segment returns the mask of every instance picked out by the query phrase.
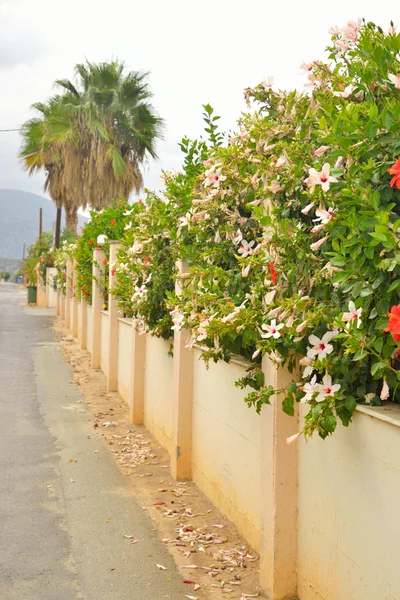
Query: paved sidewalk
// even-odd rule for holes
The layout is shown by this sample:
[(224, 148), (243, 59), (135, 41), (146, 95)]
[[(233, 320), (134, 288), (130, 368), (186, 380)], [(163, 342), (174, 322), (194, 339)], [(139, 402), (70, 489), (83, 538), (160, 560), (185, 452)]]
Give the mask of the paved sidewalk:
[[(128, 491), (124, 477), (116, 467), (99, 432), (92, 427), (91, 416), (86, 409), (78, 388), (70, 383), (72, 377), (69, 366), (64, 362), (50, 327), (51, 322), (50, 311), (22, 307), (25, 297), (16, 285), (0, 284), (0, 584), (0, 599), (5, 600), (72, 600), (78, 598), (89, 600), (133, 600), (184, 599), (187, 592), (172, 559), (154, 531), (152, 522)], [(123, 535), (132, 535), (141, 541), (133, 544)], [(156, 563), (167, 566), (167, 571), (157, 570)]]

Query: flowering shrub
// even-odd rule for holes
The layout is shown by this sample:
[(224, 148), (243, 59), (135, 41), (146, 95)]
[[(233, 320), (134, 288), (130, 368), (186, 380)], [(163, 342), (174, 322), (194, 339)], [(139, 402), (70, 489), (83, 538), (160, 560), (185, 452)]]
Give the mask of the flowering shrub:
[[(203, 359), (229, 359), (233, 352), (252, 357), (254, 363), (240, 385), (255, 388), (246, 399), (259, 410), (275, 391), (264, 384), (259, 359), (268, 354), (277, 364), (285, 363), (295, 376), (283, 395), (283, 410), (293, 415), (295, 401), (310, 405), (303, 432), (308, 435), (316, 429), (323, 438), (334, 431), (338, 417), (347, 426), (357, 402), (379, 403), (380, 399), (400, 400), (399, 375), (396, 364), (399, 338), (388, 333), (388, 311), (398, 300), (400, 284), (400, 260), (398, 230), (400, 226), (399, 155), (400, 80), (398, 76), (400, 39), (392, 27), (387, 35), (376, 25), (353, 22), (332, 32), (328, 63), (318, 61), (303, 66), (311, 93), (274, 91), (269, 79), (245, 95), (260, 105), (258, 111), (241, 119), (239, 133), (231, 138), (231, 146), (215, 151), (198, 186), (188, 217), (192, 244), (183, 250), (192, 256), (193, 267), (186, 277), (182, 299), (173, 306), (175, 323), (193, 328), (193, 343), (201, 343)], [(300, 378), (295, 373), (298, 356), (302, 370)], [(398, 315), (393, 308), (391, 322)]]
[(118, 277), (112, 293), (118, 300), (119, 306), (126, 316), (134, 318), (139, 329), (168, 340), (172, 334), (173, 323), (167, 303), (168, 298), (173, 294), (175, 284), (176, 262), (179, 257), (179, 244), (176, 243), (182, 230), (187, 224), (187, 213), (192, 203), (194, 188), (197, 183), (198, 175), (205, 169), (204, 164), (209, 152), (208, 146), (217, 146), (222, 140), (216, 124), (219, 117), (214, 116), (212, 108), (207, 104), (203, 115), (209, 140), (194, 141), (184, 138), (180, 145), (184, 158), (183, 168), (181, 173), (164, 173), (165, 188), (162, 198), (153, 193), (148, 193), (145, 206), (136, 219), (136, 226), (125, 232), (115, 269)]
[(56, 282), (57, 288), (61, 290), (62, 294), (65, 295), (66, 293), (66, 279), (67, 281), (66, 269), (67, 261), (74, 258), (74, 256), (76, 249), (76, 243), (72, 242), (68, 242), (66, 239), (62, 241), (59, 249), (55, 250), (54, 255), (54, 265), (57, 269), (56, 278)]
[[(105, 236), (105, 242), (102, 246), (107, 258), (109, 255), (109, 241), (114, 240), (120, 240), (123, 236), (126, 228), (131, 227), (136, 215), (138, 211), (137, 204), (130, 206), (126, 200), (122, 198), (114, 201), (111, 205), (100, 211), (93, 210), (90, 214), (91, 219), (85, 226), (77, 242), (74, 254), (74, 258), (77, 262), (77, 294), (79, 298), (82, 297), (91, 305), (92, 283), (92, 271), (93, 251), (97, 245), (97, 239), (99, 235)], [(107, 305), (108, 295), (108, 269), (107, 264), (108, 258), (105, 265), (100, 265), (103, 275), (100, 282), (102, 286), (104, 294), (105, 305)]]

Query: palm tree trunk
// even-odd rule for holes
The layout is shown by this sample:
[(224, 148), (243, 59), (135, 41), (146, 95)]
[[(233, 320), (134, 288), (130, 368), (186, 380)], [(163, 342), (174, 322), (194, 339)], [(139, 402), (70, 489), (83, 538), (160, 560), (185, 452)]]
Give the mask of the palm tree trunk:
[(78, 212), (76, 207), (72, 207), (72, 208), (65, 207), (66, 224), (66, 228), (71, 232), (76, 234), (77, 232), (78, 218)]
[(55, 234), (55, 248), (59, 248), (60, 246), (61, 223), (61, 217), (62, 209), (61, 207), (57, 207), (56, 225)]

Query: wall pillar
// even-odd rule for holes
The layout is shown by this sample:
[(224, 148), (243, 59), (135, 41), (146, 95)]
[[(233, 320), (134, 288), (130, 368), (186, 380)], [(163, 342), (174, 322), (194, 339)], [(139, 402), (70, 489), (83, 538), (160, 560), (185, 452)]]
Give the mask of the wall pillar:
[(80, 307), (81, 313), (81, 329), (80, 348), (82, 349), (86, 349), (87, 347), (87, 304), (82, 295)]
[(77, 262), (73, 260), (72, 286), (72, 302), (71, 321), (71, 325), (72, 333), (73, 337), (77, 338), (78, 334), (78, 310), (77, 287), (77, 274), (76, 272)]
[(59, 288), (57, 286), (57, 291), (56, 298), (57, 296), (56, 311), (56, 315), (59, 316), (61, 315), (61, 292)]
[(45, 290), (45, 307), (50, 307), (50, 283), (49, 279), (50, 275), (49, 271), (50, 271), (49, 267), (46, 267), (46, 271)]
[(62, 291), (60, 289), (60, 318), (63, 320), (65, 320), (65, 313), (66, 301), (66, 297)]
[(72, 297), (72, 285), (73, 265), (72, 260), (68, 259), (66, 267), (66, 285), (65, 308), (65, 325), (66, 329), (70, 329), (71, 325), (71, 303), (70, 301)]
[(92, 280), (92, 320), (93, 342), (93, 347), (91, 363), (92, 368), (100, 369), (101, 345), (101, 313), (104, 302), (104, 299), (99, 281), (103, 271), (101, 267), (105, 256), (104, 251), (100, 248), (95, 248), (93, 255)]
[[(271, 397), (271, 405), (263, 405), (261, 413), (261, 538), (260, 563), (260, 581), (270, 600), (290, 600), (297, 595), (297, 500), (298, 472), (298, 444), (287, 445), (285, 439), (298, 432), (298, 413), (293, 417), (286, 415), (282, 409), (283, 394), (277, 394)], [(284, 369), (277, 368), (266, 355), (263, 359), (263, 368), (266, 384), (271, 385), (276, 389), (284, 389), (293, 377)]]
[(119, 241), (110, 241), (109, 272), (108, 314), (108, 334), (109, 350), (107, 370), (107, 391), (118, 391), (118, 356), (119, 334), (119, 322), (118, 320), (120, 315), (117, 306), (117, 301), (112, 295), (111, 291), (116, 280), (114, 266), (117, 256), (117, 252), (121, 245)]
[[(190, 334), (189, 330), (174, 331), (173, 370), (172, 420), (172, 441), (171, 472), (174, 479), (186, 479), (191, 477), (192, 467), (191, 463), (192, 445), (192, 409), (193, 387), (193, 364), (194, 356), (192, 350), (186, 347)], [(188, 265), (183, 261), (177, 261), (178, 273), (182, 275), (188, 271)], [(182, 281), (176, 281), (176, 293), (180, 296), (182, 289)]]
[(146, 345), (146, 334), (139, 334), (135, 326), (134, 320), (132, 320), (132, 349), (131, 372), (131, 384), (129, 401), (130, 413), (130, 419), (133, 424), (142, 424), (144, 420), (144, 405), (145, 383), (145, 367)]

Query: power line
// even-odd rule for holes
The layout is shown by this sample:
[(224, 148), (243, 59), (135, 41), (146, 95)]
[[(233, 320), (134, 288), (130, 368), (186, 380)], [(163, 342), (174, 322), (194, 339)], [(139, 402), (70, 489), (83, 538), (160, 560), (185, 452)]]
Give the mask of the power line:
[(18, 128), (16, 129), (0, 129), (0, 132), (10, 132), (19, 131), (22, 129)]

